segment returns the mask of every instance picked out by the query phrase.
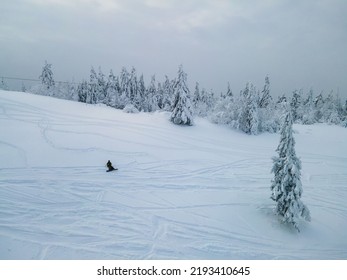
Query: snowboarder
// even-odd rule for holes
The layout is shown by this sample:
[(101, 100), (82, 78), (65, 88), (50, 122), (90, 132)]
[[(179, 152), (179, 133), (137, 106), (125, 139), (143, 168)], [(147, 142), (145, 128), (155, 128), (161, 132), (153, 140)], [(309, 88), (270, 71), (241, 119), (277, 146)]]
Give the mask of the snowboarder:
[(110, 161), (109, 159), (106, 165), (108, 169), (106, 172), (108, 172), (112, 171), (117, 170), (117, 169), (113, 167), (111, 162)]

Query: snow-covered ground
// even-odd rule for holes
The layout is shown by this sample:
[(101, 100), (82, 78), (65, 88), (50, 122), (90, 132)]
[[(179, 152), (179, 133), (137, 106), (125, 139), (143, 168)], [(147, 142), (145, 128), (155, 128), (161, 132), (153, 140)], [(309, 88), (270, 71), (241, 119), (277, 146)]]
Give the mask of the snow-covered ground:
[[(273, 213), (274, 204), (270, 199), (270, 188), (272, 161), (279, 139), (279, 134), (265, 134), (250, 136), (197, 118), (193, 127), (177, 126), (169, 122), (167, 113), (149, 113), (130, 114), (102, 106), (96, 106), (22, 93), (0, 91), (0, 259), (347, 259), (347, 128), (324, 125), (305, 126), (295, 125), (296, 152), (302, 161), (303, 201), (311, 211), (312, 222), (302, 222), (300, 233), (280, 223)], [(110, 159), (119, 171), (106, 173), (105, 163)]]

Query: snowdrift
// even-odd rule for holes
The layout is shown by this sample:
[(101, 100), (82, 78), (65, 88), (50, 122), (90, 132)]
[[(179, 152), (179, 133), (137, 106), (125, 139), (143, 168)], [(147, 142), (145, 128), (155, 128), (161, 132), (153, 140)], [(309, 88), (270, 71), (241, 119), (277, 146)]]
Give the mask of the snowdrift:
[[(274, 204), (270, 199), (270, 190), (272, 159), (279, 140), (279, 134), (265, 134), (251, 136), (212, 124), (203, 119), (196, 119), (193, 127), (185, 127), (172, 124), (167, 113), (146, 113), (130, 114), (103, 106), (96, 106), (24, 93), (0, 91), (0, 259), (347, 259), (347, 128), (324, 125), (304, 126), (295, 124), (296, 151), (302, 162), (303, 200), (311, 212), (312, 222), (300, 224), (301, 232), (281, 224), (273, 213)], [(118, 171), (106, 173), (106, 161), (110, 159)]]

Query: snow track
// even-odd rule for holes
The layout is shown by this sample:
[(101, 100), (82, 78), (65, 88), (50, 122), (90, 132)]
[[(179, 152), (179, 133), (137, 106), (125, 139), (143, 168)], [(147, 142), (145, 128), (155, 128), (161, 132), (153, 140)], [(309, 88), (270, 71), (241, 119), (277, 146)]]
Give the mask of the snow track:
[[(21, 93), (0, 91), (0, 259), (347, 259), (347, 166), (346, 129), (323, 125), (306, 127), (296, 125), (297, 154), (301, 158), (303, 167), (302, 181), (304, 189), (303, 200), (312, 212), (312, 223), (302, 223), (300, 233), (279, 223), (272, 210), (274, 205), (270, 199), (271, 162), (280, 136), (268, 134), (249, 136), (198, 119), (194, 127), (182, 127), (171, 124), (166, 113), (144, 114), (128, 114), (112, 109)], [(104, 165), (109, 158), (119, 170), (106, 174)]]

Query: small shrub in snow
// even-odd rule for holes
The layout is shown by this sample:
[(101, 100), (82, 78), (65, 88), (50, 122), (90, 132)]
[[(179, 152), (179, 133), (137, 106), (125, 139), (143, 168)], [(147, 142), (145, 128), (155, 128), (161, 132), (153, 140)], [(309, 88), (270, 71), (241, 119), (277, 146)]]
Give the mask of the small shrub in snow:
[(127, 113), (139, 113), (139, 111), (135, 106), (131, 104), (127, 104), (124, 108), (123, 111)]

